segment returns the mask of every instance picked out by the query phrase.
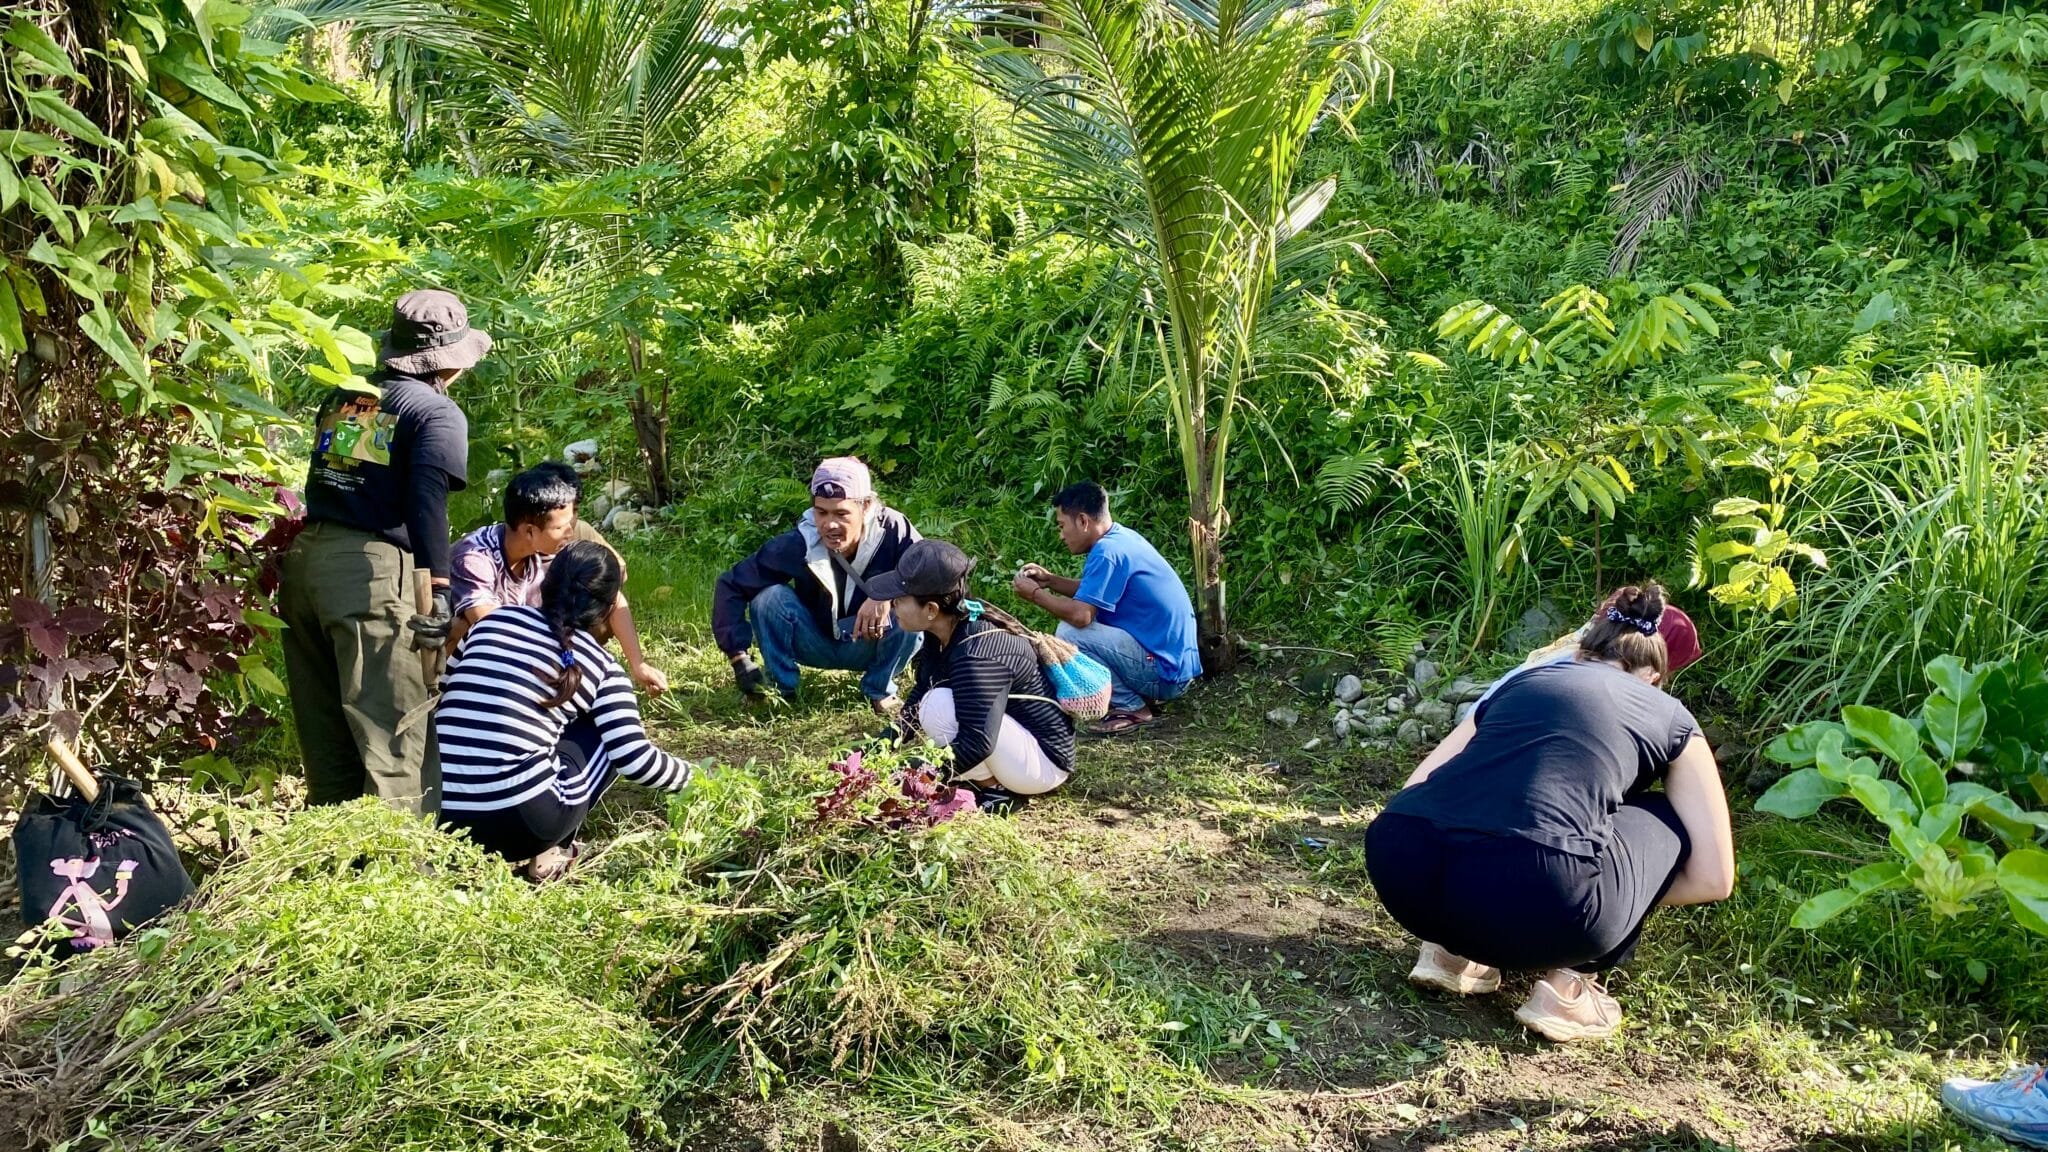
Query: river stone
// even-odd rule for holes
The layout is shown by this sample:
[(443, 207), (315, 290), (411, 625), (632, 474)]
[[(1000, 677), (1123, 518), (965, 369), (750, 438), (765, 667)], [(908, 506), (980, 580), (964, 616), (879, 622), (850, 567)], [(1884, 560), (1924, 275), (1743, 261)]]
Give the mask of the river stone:
[(1387, 714), (1399, 714), (1406, 711), (1408, 702), (1402, 695), (1397, 695), (1387, 698), (1384, 707)]
[(603, 531), (631, 534), (638, 531), (645, 525), (645, 518), (643, 514), (630, 508), (614, 508), (601, 524)]
[(1441, 671), (1439, 665), (1432, 661), (1423, 658), (1414, 664), (1412, 672), (1412, 681), (1418, 692), (1425, 691), (1441, 677)]
[(1357, 675), (1348, 674), (1339, 680), (1334, 690), (1335, 699), (1346, 704), (1354, 703), (1361, 698), (1364, 692), (1362, 681)]
[(600, 494), (614, 503), (620, 503), (629, 500), (634, 494), (633, 485), (629, 481), (621, 479), (615, 479), (605, 483), (601, 489)]
[(1301, 717), (1299, 712), (1295, 709), (1287, 707), (1278, 707), (1266, 713), (1266, 718), (1269, 722), (1284, 728), (1294, 728), (1300, 721)]
[(1514, 652), (1526, 652), (1549, 644), (1564, 634), (1570, 628), (1567, 620), (1554, 602), (1546, 598), (1524, 613), (1503, 638), (1503, 647)]
[(1383, 736), (1396, 727), (1397, 721), (1395, 717), (1383, 713), (1364, 717), (1355, 721), (1356, 728), (1368, 736), (1375, 737)]
[(1412, 710), (1412, 715), (1430, 727), (1448, 727), (1455, 722), (1455, 705), (1439, 700), (1428, 700), (1417, 704)]
[(1351, 719), (1348, 713), (1339, 713), (1332, 722), (1332, 733), (1339, 740), (1350, 737), (1352, 728)]
[(1455, 714), (1455, 718), (1456, 722), (1461, 723), (1468, 718), (1477, 705), (1473, 702), (1458, 704)]
[(1412, 717), (1401, 722), (1396, 732), (1396, 739), (1400, 744), (1410, 746), (1419, 745), (1427, 739), (1427, 729), (1422, 721)]
[(1441, 693), (1442, 699), (1454, 704), (1472, 703), (1481, 697), (1489, 685), (1468, 676), (1459, 676)]

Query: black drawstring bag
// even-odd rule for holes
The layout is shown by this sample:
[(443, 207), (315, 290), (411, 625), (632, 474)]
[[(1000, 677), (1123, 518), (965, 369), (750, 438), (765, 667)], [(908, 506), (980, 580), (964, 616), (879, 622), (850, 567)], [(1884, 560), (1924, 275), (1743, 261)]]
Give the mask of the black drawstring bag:
[(60, 798), (41, 792), (32, 797), (13, 834), (24, 923), (35, 929), (54, 919), (70, 931), (68, 942), (60, 939), (58, 948), (71, 952), (84, 951), (122, 938), (193, 893), (194, 887), (160, 818), (144, 804), (140, 787), (130, 779), (99, 773), (99, 795), (90, 802), (76, 795)]

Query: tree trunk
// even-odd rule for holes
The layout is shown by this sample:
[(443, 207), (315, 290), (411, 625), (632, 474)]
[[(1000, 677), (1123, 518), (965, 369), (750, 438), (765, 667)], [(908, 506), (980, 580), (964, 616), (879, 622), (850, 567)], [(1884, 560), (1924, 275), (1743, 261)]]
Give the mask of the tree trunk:
[(669, 425), (667, 381), (663, 379), (658, 397), (651, 392), (644, 367), (641, 338), (628, 328), (624, 334), (633, 378), (634, 392), (629, 405), (637, 442), (647, 466), (650, 498), (655, 507), (665, 507), (672, 503), (673, 495), (669, 469), (667, 432)]
[(1189, 527), (1192, 547), (1199, 649), (1205, 675), (1225, 673), (1235, 669), (1236, 647), (1229, 630), (1221, 543), (1225, 527), (1224, 509), (1208, 500), (1208, 475), (1213, 463), (1206, 453), (1196, 469), (1203, 481), (1198, 490), (1190, 494), (1190, 514)]
[(650, 501), (657, 507), (664, 507), (673, 502), (667, 452), (667, 433), (669, 421), (664, 404), (657, 403), (650, 395), (645, 380), (635, 380), (635, 394), (628, 403), (638, 444), (648, 469)]

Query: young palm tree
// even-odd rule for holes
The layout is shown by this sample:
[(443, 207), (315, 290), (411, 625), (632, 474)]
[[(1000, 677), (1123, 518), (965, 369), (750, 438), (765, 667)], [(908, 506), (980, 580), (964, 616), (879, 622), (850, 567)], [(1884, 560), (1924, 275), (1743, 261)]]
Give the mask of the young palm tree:
[(646, 226), (650, 220), (681, 217), (680, 207), (703, 199), (697, 174), (704, 134), (733, 93), (743, 57), (731, 4), (718, 0), (297, 0), (287, 7), (314, 24), (347, 22), (365, 42), (407, 130), (434, 125), (454, 134), (478, 171), (515, 172), (538, 178), (591, 178), (584, 194), (557, 195), (543, 210), (552, 262), (567, 273), (562, 312), (618, 323), (632, 378), (628, 399), (656, 503), (669, 502), (666, 386), (641, 370), (647, 284), (695, 238), (685, 229)]
[(1184, 467), (1205, 667), (1222, 670), (1234, 662), (1227, 629), (1222, 544), (1229, 523), (1225, 485), (1227, 457), (1241, 395), (1261, 370), (1259, 352), (1282, 270), (1312, 249), (1302, 238), (1335, 191), (1329, 180), (1292, 195), (1297, 168), (1310, 131), (1324, 115), (1347, 116), (1383, 72), (1368, 37), (1380, 0), (1356, 7), (1313, 0), (1028, 0), (993, 23), (1006, 35), (990, 39), (982, 61), (985, 75), (1017, 104), (1020, 131), (1056, 228), (1111, 246), (1134, 274), (1137, 342), (1155, 352)]

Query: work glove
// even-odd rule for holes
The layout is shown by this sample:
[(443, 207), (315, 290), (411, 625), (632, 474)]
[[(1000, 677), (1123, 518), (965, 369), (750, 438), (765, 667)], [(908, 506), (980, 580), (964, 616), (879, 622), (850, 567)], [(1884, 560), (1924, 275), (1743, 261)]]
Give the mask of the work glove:
[(449, 593), (446, 588), (434, 588), (429, 612), (424, 614), (416, 613), (409, 622), (413, 648), (422, 651), (431, 651), (443, 647), (449, 635), (453, 620)]
[(752, 698), (758, 698), (766, 695), (767, 683), (764, 670), (754, 661), (750, 653), (742, 653), (731, 660), (738, 690), (745, 696)]

